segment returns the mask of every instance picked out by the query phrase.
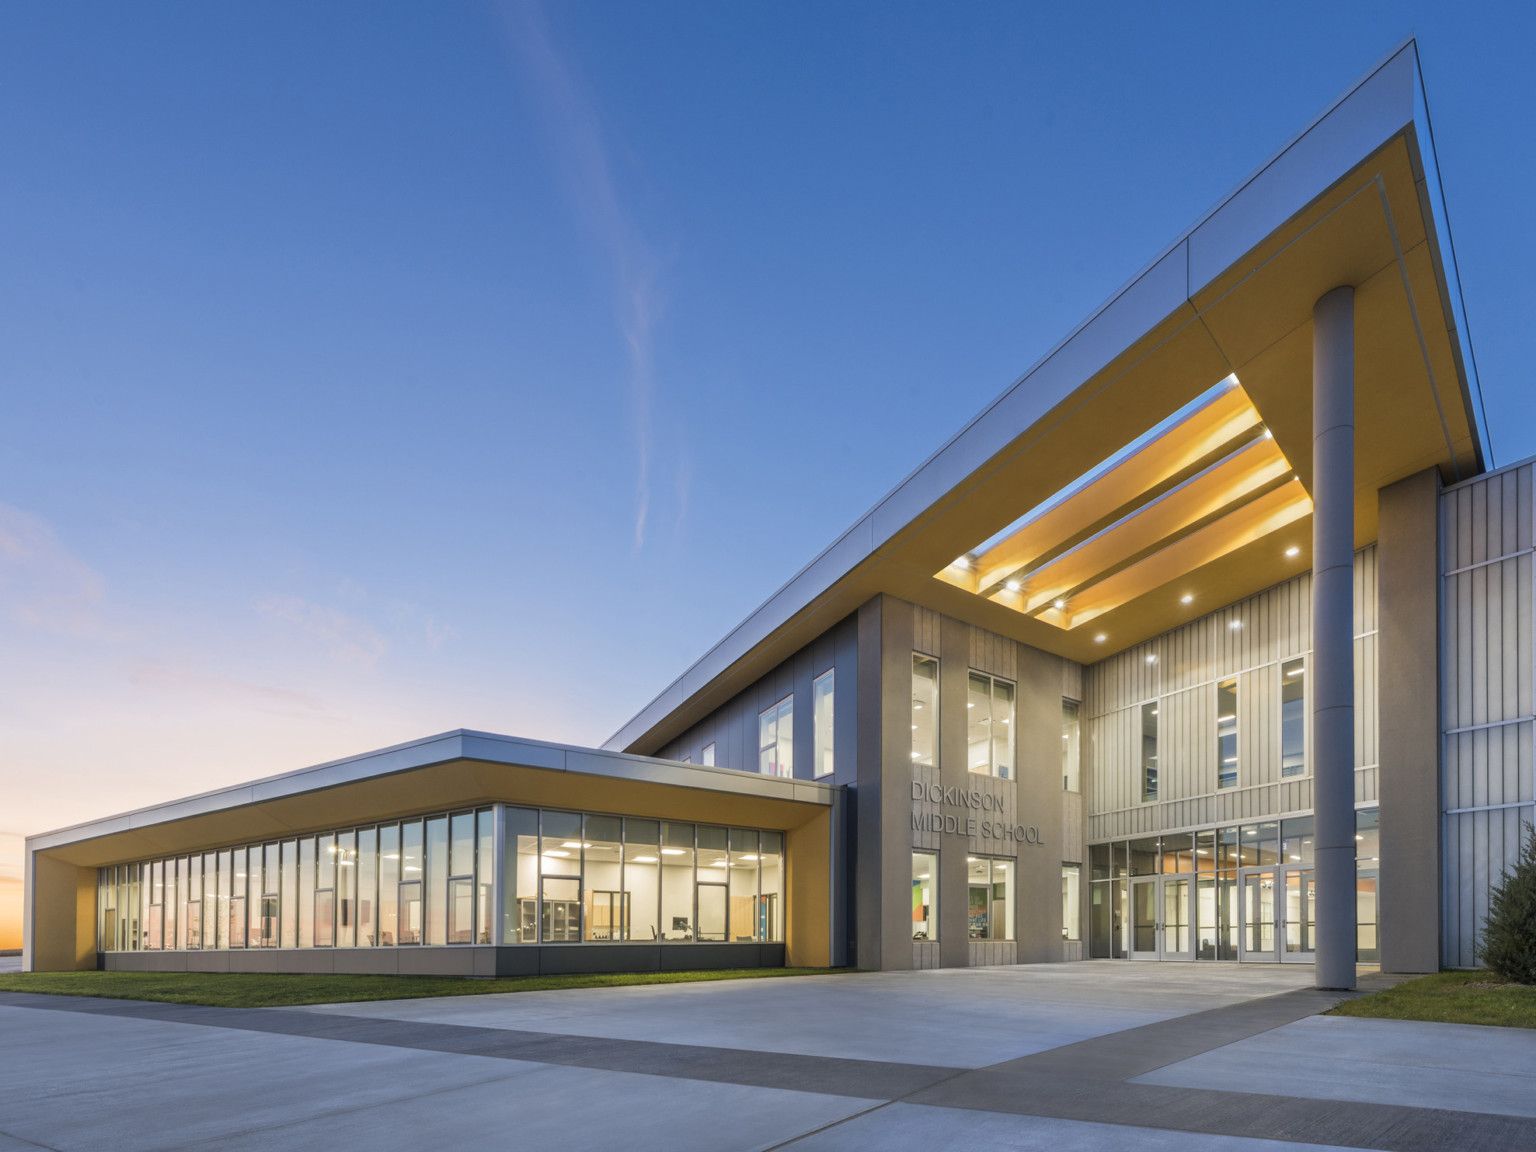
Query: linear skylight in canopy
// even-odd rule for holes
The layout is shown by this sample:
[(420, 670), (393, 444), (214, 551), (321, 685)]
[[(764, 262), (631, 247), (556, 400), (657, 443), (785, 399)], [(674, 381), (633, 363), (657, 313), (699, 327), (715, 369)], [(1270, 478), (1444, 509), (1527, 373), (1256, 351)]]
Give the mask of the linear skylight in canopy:
[(1127, 444), (936, 575), (940, 580), (1067, 631), (1153, 590), (1157, 582), (1176, 578), (1169, 565), (1210, 563), (1310, 513), (1310, 503), (1291, 466), (1236, 377), (1228, 376)]
[(1101, 478), (1125, 460), (1239, 385), (1236, 375), (1229, 375), (1216, 384), (1028, 511), (971, 551), (972, 556), (984, 554)]

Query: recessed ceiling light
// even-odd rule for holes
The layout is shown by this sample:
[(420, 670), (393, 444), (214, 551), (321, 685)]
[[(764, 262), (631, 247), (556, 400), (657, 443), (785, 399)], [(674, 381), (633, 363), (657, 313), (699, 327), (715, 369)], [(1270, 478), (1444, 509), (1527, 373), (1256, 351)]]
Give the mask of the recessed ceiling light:
[(1157, 656), (1155, 654), (1146, 656), (1146, 664), (1155, 664), (1157, 660)]
[(1005, 587), (1007, 591), (1016, 593), (1020, 590), (1021, 586), (1020, 582), (1017, 580), (1010, 580), (1006, 582)]
[(962, 569), (968, 569), (970, 566), (970, 560), (969, 556), (960, 556), (952, 562), (952, 566)]
[(660, 850), (662, 855), (682, 855), (687, 853), (687, 849), (671, 848), (664, 848)]
[(1293, 557), (1299, 554), (1300, 548), (1294, 545), (1285, 549), (1285, 555), (1288, 557)]
[(1095, 636), (1095, 643), (1103, 643), (1106, 639), (1106, 634), (1099, 634)]
[(1243, 625), (1240, 620), (1234, 620), (1229, 623), (1229, 628), (1233, 630), (1241, 629)]
[(1066, 600), (1058, 598), (1054, 602), (1054, 607), (1059, 610), (1064, 610), (1066, 606)]
[(1181, 603), (1186, 604), (1191, 603), (1193, 598), (1191, 594), (1186, 594), (1181, 597)]
[(1267, 439), (1273, 439), (1273, 435), (1272, 431), (1266, 427), (1264, 431), (1264, 437)]
[(547, 850), (541, 854), (546, 857), (561, 858), (567, 857), (571, 854), (565, 851), (557, 850)]

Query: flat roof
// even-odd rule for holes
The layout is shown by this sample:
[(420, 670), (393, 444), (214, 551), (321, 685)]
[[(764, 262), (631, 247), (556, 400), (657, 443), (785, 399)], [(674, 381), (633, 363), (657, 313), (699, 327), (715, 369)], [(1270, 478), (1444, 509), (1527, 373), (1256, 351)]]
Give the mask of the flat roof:
[[(1227, 377), (1235, 374), (1304, 491), (1311, 478), (1310, 329), (1313, 303), (1341, 283), (1356, 287), (1357, 409), (1357, 545), (1374, 541), (1377, 489), (1433, 466), (1451, 483), (1483, 471), (1490, 456), (1478, 416), (1480, 403), (1415, 42), (1404, 41), (1192, 226), (976, 417), (604, 743), (604, 749), (653, 753), (873, 596), (886, 592), (1079, 662), (1090, 663), (1171, 629), (1190, 616), (1162, 586), (1139, 585), (1081, 629), (1061, 626), (938, 574)], [(1190, 584), (1197, 615), (1256, 592), (1291, 574), (1276, 567), (1275, 533), (1284, 531), (1298, 572), (1310, 564), (1310, 505), (1291, 502), (1287, 516), (1266, 521), (1222, 550), (1198, 552)]]
[(25, 838), (26, 851), (47, 851), (90, 840), (244, 808), (457, 761), (471, 761), (737, 795), (749, 799), (831, 806), (835, 790), (826, 783), (765, 776), (741, 771), (460, 729), (354, 756), (93, 820)]

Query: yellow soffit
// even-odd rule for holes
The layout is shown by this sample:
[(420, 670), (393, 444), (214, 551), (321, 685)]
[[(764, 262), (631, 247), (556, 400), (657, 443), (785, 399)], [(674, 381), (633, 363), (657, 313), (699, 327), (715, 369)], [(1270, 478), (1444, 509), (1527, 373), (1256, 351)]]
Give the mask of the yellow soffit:
[(1065, 629), (1076, 628), (1139, 597), (1175, 581), (1193, 571), (1311, 514), (1313, 504), (1298, 479), (1293, 479), (1160, 550), (1073, 595), (1065, 611), (1052, 608), (1040, 613), (1037, 618)]
[(1240, 385), (1234, 384), (1071, 496), (1032, 519), (984, 553), (966, 571), (943, 570), (937, 577), (976, 592), (992, 587), (1087, 529), (1261, 424), (1261, 417)]
[(990, 598), (1033, 615), (1075, 590), (1207, 519), (1246, 500), (1291, 472), (1291, 466), (1272, 438), (1260, 436), (1148, 504), (1028, 574), (1017, 594), (1001, 589)]

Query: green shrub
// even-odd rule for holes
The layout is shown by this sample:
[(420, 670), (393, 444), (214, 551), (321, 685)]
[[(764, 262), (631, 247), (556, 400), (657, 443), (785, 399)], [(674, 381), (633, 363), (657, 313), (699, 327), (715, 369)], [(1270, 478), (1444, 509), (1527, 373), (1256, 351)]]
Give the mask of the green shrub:
[(1524, 984), (1536, 984), (1536, 829), (1527, 823), (1520, 854), (1513, 868), (1505, 873), (1501, 882), (1491, 895), (1490, 909), (1485, 921), (1477, 951), (1479, 959), (1496, 975), (1507, 981)]

